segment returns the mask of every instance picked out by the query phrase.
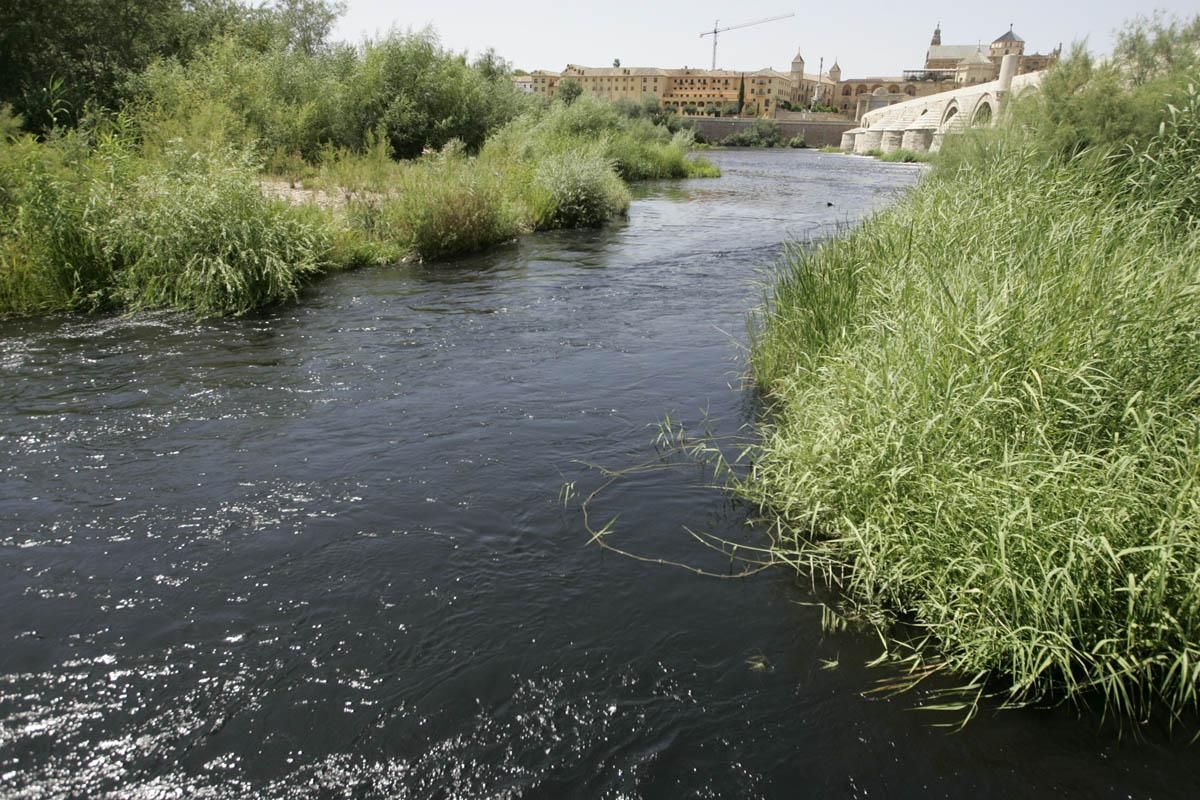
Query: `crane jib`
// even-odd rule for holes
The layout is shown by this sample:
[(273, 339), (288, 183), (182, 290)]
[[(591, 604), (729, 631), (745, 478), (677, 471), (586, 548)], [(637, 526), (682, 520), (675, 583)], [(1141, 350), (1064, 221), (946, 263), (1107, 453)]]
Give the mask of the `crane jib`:
[(713, 44), (712, 69), (716, 70), (716, 54), (718, 38), (719, 33), (732, 30), (749, 27), (769, 22), (785, 19), (796, 16), (794, 12), (789, 14), (777, 15), (735, 25), (727, 26), (723, 28), (719, 26), (719, 20), (714, 22), (714, 28), (710, 31), (700, 33), (700, 38), (711, 35), (713, 38)]

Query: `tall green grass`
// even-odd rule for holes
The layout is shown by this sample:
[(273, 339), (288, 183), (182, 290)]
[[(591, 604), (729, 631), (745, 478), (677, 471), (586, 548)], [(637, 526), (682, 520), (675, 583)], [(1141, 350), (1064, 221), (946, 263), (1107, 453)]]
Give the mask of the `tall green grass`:
[[(848, 606), (874, 619), (912, 621), (921, 633), (906, 644), (923, 667), (951, 671), (1015, 704), (1071, 699), (1135, 722), (1160, 714), (1173, 721), (1196, 707), (1200, 685), (1200, 283), (1200, 170), (1200, 96), (1178, 79), (1160, 84), (1154, 123), (1139, 119), (1109, 132), (1070, 121), (1071, 107), (1047, 111), (1045, 97), (1019, 112), (1012, 126), (951, 141), (933, 173), (901, 202), (835, 242), (792, 250), (754, 331), (752, 374), (770, 407), (749, 475), (737, 488), (774, 518), (777, 553), (790, 563), (813, 566), (843, 588)], [(1142, 107), (1147, 95), (1117, 82), (1108, 107)]]
[(354, 220), (370, 238), (395, 246), (399, 252), (431, 260), (479, 250), (489, 245), (514, 238), (521, 230), (517, 213), (504, 193), (500, 176), (495, 172), (480, 168), (475, 161), (452, 151), (437, 157), (397, 165), (392, 171), (387, 194), (377, 197), (364, 197), (354, 200)]
[(25, 137), (0, 146), (0, 313), (23, 314), (127, 308), (170, 308), (201, 314), (237, 313), (291, 298), (306, 279), (320, 270), (330, 253), (331, 241), (326, 223), (306, 211), (263, 197), (250, 155), (226, 148), (203, 152), (176, 151), (147, 162), (130, 139), (116, 132), (71, 133), (47, 144)]
[(118, 266), (113, 294), (121, 306), (130, 309), (155, 308), (181, 309), (204, 315), (238, 313), (292, 299), (303, 282), (322, 271), (332, 244), (324, 221), (282, 201), (266, 199), (257, 185), (255, 164), (239, 154), (175, 152), (167, 160), (150, 163), (132, 183), (130, 191), (110, 222), (107, 245)]
[(919, 152), (903, 149), (899, 149), (888, 153), (881, 153), (878, 157), (880, 161), (895, 163), (925, 163), (933, 160), (934, 155), (926, 152)]

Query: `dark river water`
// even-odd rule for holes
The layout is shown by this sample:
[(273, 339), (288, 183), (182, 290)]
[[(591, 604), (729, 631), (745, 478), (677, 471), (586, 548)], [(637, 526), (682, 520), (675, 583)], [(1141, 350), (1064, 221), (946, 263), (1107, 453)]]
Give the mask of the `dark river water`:
[[(1195, 797), (1200, 767), (1185, 737), (1118, 738), (1075, 711), (986, 711), (961, 734), (934, 727), (918, 693), (887, 699), (866, 692), (888, 673), (864, 665), (882, 651), (878, 638), (861, 632), (823, 633), (808, 585), (783, 570), (727, 581), (621, 557), (588, 543), (578, 503), (559, 499), (564, 484), (586, 495), (612, 470), (656, 462), (655, 426), (664, 416), (734, 435), (753, 418), (752, 396), (743, 386), (746, 313), (759, 299), (785, 239), (822, 236), (886, 203), (920, 174), (913, 168), (805, 152), (714, 152), (724, 178), (640, 187), (628, 220), (601, 230), (537, 235), (470, 260), (427, 267), (363, 270), (322, 281), (291, 306), (243, 319), (197, 322), (172, 316), (0, 322), (0, 797), (125, 797), (671, 798), (680, 797)], [(658, 460), (664, 468), (630, 472), (595, 498), (593, 523), (617, 516), (611, 541), (636, 553), (728, 570), (686, 530), (753, 540), (747, 513), (685, 459)]]

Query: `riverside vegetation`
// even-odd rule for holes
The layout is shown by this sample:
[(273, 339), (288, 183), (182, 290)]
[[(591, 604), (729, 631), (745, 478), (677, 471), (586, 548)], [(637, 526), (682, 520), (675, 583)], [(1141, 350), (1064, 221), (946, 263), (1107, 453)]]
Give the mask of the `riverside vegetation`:
[(1079, 48), (1048, 76), (1039, 95), (1019, 102), (1005, 125), (951, 139), (928, 177), (900, 202), (836, 241), (793, 249), (755, 328), (751, 371), (770, 408), (740, 492), (772, 517), (776, 559), (822, 573), (844, 592), (844, 611), (884, 626), (898, 620), (910, 623), (892, 653), (909, 659), (914, 679), (938, 671), (966, 677), (968, 715), (982, 693), (995, 693), (1009, 705), (1070, 699), (1132, 723), (1159, 717), (1175, 724), (1196, 711), (1200, 678), (1200, 401), (1200, 168), (1200, 19), (1185, 23), (1139, 20), (1122, 34), (1113, 61), (1097, 65)]
[[(54, 4), (34, 4), (9, 23), (41, 29), (43, 42), (67, 26), (54, 63), (44, 64), (44, 52), (13, 47), (0, 65), (0, 314), (166, 308), (204, 314), (239, 313), (292, 298), (307, 281), (328, 270), (409, 259), (438, 259), (487, 247), (533, 230), (600, 225), (628, 209), (628, 181), (715, 175), (715, 166), (691, 156), (692, 132), (637, 108), (609, 105), (588, 96), (548, 105), (516, 91), (505, 63), (489, 51), (473, 62), (442, 49), (433, 33), (395, 34), (354, 47), (325, 42), (339, 7), (323, 0), (287, 0), (255, 7), (227, 0), (147, 2), (135, 30), (110, 31), (104, 2), (83, 2), (81, 32), (54, 17)], [(288, 202), (265, 193), (263, 183), (281, 185), (292, 200), (324, 202)], [(106, 70), (88, 70), (97, 51)], [(69, 54), (82, 43), (78, 68)]]

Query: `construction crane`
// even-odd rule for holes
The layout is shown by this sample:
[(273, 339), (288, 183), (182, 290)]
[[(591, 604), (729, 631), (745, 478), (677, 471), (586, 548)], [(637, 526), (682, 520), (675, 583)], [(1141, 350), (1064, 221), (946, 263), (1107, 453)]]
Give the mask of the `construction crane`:
[(719, 20), (714, 22), (714, 28), (710, 31), (700, 33), (701, 38), (712, 35), (713, 39), (712, 69), (716, 70), (716, 57), (718, 38), (719, 33), (737, 29), (744, 28), (779, 20), (794, 17), (795, 13), (773, 16), (731, 26), (723, 27), (719, 27)]

